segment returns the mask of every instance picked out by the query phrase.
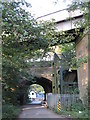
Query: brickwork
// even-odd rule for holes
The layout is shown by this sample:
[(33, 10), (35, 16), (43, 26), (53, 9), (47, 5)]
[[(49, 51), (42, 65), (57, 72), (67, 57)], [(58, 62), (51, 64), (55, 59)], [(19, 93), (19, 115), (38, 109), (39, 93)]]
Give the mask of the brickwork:
[[(88, 63), (85, 63), (83, 64), (79, 67), (77, 71), (78, 75), (78, 84), (80, 95), (81, 100), (82, 98), (83, 103), (85, 103), (87, 98), (86, 95), (87, 97), (88, 91), (87, 92), (88, 84)], [(87, 56), (88, 56), (88, 35), (85, 35), (82, 39), (77, 41), (76, 46), (76, 54), (77, 58), (81, 58)]]
[(48, 79), (52, 81), (52, 75), (51, 77), (52, 71), (52, 67), (41, 67), (35, 68), (37, 67), (33, 67), (29, 69), (28, 72), (37, 77), (42, 77)]

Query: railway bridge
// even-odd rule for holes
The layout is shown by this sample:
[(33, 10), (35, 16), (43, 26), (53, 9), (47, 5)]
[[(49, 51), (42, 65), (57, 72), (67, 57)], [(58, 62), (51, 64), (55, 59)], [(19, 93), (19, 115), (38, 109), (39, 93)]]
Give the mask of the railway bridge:
[[(75, 33), (75, 27), (76, 29), (75, 22), (83, 19), (83, 13), (79, 10), (75, 10), (77, 11), (70, 12), (65, 9), (65, 10), (56, 11), (56, 12), (45, 15), (37, 18), (37, 21), (42, 20), (49, 20), (53, 18), (54, 19), (55, 17), (56, 26), (58, 31), (64, 31), (68, 33), (68, 35), (72, 34), (73, 32), (74, 37), (75, 38), (71, 40), (71, 42), (75, 42), (76, 44), (80, 43), (79, 42), (80, 41), (84, 41), (85, 45), (84, 43), (84, 47), (86, 44), (86, 38), (82, 40), (79, 40), (79, 35)], [(28, 73), (29, 73), (33, 76), (34, 76), (33, 80), (31, 81), (26, 81), (26, 83), (24, 82), (25, 85), (39, 84), (40, 85), (44, 88), (46, 94), (47, 93), (51, 93), (52, 91), (52, 69), (53, 71), (52, 64), (53, 60), (51, 61), (43, 61), (42, 60), (42, 64), (38, 66), (37, 64), (35, 67), (35, 64), (31, 65), (29, 69), (28, 68)], [(82, 50), (81, 45), (80, 46), (79, 44), (80, 48), (79, 50), (78, 44), (77, 46), (76, 49), (76, 56), (78, 57), (79, 57), (78, 54), (79, 56), (79, 52), (80, 50), (81, 48)], [(83, 79), (79, 77), (80, 74), (83, 74), (79, 72), (81, 71), (78, 70), (78, 79), (79, 79), (78, 83), (80, 82), (82, 85), (83, 83), (81, 83), (82, 80), (80, 79)], [(83, 89), (83, 86), (83, 85), (79, 87), (80, 91), (82, 90), (82, 88), (85, 92), (85, 89)], [(68, 73), (64, 79), (71, 79), (70, 77), (67, 77)], [(80, 28), (81, 32), (83, 32), (82, 28), (81, 30)], [(41, 63), (41, 62), (37, 62), (38, 64)], [(87, 49), (86, 46), (85, 49)], [(74, 73), (69, 73), (72, 74)], [(81, 44), (82, 44), (81, 42), (80, 44)], [(68, 80), (64, 80), (66, 81)], [(79, 93), (81, 94), (81, 92)], [(87, 74), (87, 71), (86, 72)], [(72, 78), (72, 75), (71, 76)]]

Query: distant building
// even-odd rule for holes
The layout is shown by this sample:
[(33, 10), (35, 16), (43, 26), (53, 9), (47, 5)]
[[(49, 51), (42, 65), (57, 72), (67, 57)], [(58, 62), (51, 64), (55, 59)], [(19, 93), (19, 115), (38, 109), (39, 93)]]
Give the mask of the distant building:
[(30, 91), (30, 94), (28, 95), (31, 100), (37, 99), (36, 98), (36, 92), (34, 91)]

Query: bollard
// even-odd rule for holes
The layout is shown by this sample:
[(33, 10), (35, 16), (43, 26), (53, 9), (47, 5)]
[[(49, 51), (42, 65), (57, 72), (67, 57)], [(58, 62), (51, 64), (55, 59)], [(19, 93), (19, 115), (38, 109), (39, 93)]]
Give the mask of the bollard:
[(60, 98), (57, 104), (58, 111), (62, 110), (61, 109), (61, 107)]

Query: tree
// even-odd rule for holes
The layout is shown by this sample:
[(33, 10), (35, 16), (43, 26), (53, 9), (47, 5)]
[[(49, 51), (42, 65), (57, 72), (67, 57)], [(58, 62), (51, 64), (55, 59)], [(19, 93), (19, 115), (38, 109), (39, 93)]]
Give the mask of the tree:
[[(44, 54), (48, 51), (50, 46), (51, 46), (52, 41), (54, 42), (56, 37), (55, 36), (54, 34), (56, 33), (55, 26), (54, 28), (53, 22), (48, 21), (46, 22), (41, 21), (40, 23), (36, 23), (38, 22), (32, 17), (31, 13), (28, 12), (24, 10), (22, 6), (25, 5), (28, 7), (31, 5), (26, 2), (25, 1), (23, 2), (2, 2), (2, 44), (3, 49), (2, 52), (2, 57), (3, 61), (2, 66), (3, 70), (2, 73), (3, 81), (2, 79), (3, 87), (3, 98), (6, 103), (9, 102), (9, 103), (18, 104), (18, 98), (20, 101), (19, 96), (21, 96), (23, 94), (26, 88), (25, 85), (25, 81), (28, 80), (32, 80), (32, 76), (30, 76), (27, 72), (26, 68), (28, 68), (28, 66), (26, 60), (29, 59), (34, 58), (38, 54), (39, 56)], [(23, 87), (24, 85), (24, 89), (20, 89)], [(24, 80), (24, 84), (23, 82)]]
[(34, 84), (30, 86), (29, 91), (33, 91), (37, 93), (41, 92), (45, 92), (44, 91), (43, 87), (37, 84)]

